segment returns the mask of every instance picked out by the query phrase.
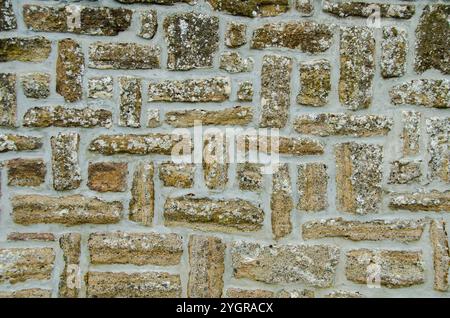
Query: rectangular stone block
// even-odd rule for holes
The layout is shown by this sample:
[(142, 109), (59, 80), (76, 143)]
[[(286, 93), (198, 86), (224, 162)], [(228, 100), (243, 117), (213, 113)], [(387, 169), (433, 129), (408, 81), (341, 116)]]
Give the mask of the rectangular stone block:
[(432, 220), (430, 227), (430, 236), (433, 252), (434, 283), (434, 289), (438, 291), (446, 292), (449, 286), (448, 277), (448, 273), (450, 261), (450, 256), (448, 240), (448, 235), (446, 229), (446, 223), (442, 220)]
[(408, 51), (408, 41), (406, 29), (393, 26), (391, 27), (383, 27), (383, 37), (381, 45), (381, 73), (384, 78), (400, 77), (404, 75), (406, 70), (406, 59)]
[(323, 11), (334, 15), (341, 18), (350, 16), (363, 17), (370, 17), (374, 10), (373, 8), (377, 8), (377, 11), (380, 17), (385, 18), (410, 19), (415, 14), (415, 5), (409, 4), (399, 4), (377, 3), (373, 2), (351, 1), (336, 1), (324, 0), (322, 7)]
[(66, 233), (61, 236), (59, 240), (60, 247), (63, 252), (64, 268), (60, 276), (59, 289), (59, 297), (64, 298), (76, 298), (79, 296), (81, 285), (80, 263), (81, 247), (81, 234), (77, 233)]
[(171, 162), (164, 162), (159, 165), (159, 177), (165, 187), (186, 188), (190, 188), (194, 185), (194, 181), (196, 166), (193, 164), (185, 164), (181, 163), (179, 164)]
[(433, 190), (429, 192), (403, 193), (396, 193), (392, 194), (389, 203), (389, 208), (396, 210), (423, 211), (444, 212), (450, 212), (450, 191), (441, 192), (439, 191)]
[(0, 292), (0, 298), (21, 298), (19, 299), (28, 298), (51, 298), (52, 291), (48, 289), (35, 288), (31, 288), (29, 289), (23, 289), (15, 291), (4, 291)]
[(80, 186), (81, 180), (81, 171), (78, 156), (80, 136), (76, 133), (60, 133), (56, 136), (51, 136), (52, 158), (53, 186), (55, 190), (60, 191), (76, 189)]
[(203, 163), (202, 161), (203, 175), (205, 184), (208, 189), (221, 190), (225, 189), (228, 182), (228, 170), (229, 166), (227, 154), (228, 154), (224, 133), (221, 132), (216, 134), (205, 134), (203, 138)]
[(134, 172), (131, 193), (131, 197), (129, 205), (129, 218), (131, 221), (140, 223), (146, 226), (151, 226), (153, 221), (154, 213), (154, 184), (153, 180), (154, 174), (154, 166), (152, 162), (147, 163), (139, 162)]
[(242, 2), (238, 1), (222, 0), (207, 0), (214, 10), (225, 12), (233, 15), (253, 18), (258, 17), (270, 17), (277, 16), (284, 13), (289, 10), (289, 2), (286, 0), (264, 0), (246, 1)]
[(303, 156), (304, 155), (319, 155), (324, 153), (324, 144), (314, 139), (298, 137), (274, 136), (269, 135), (265, 136), (263, 135), (257, 136), (244, 134), (238, 136), (238, 143), (237, 147), (239, 151), (256, 151), (269, 154), (276, 153), (283, 155)]
[(298, 166), (298, 175), (297, 182), (299, 197), (297, 209), (302, 211), (315, 212), (324, 210), (328, 207), (327, 192), (328, 181), (327, 166), (322, 163), (308, 163), (306, 164), (302, 164)]
[(291, 214), (294, 207), (292, 196), (292, 191), (291, 180), (289, 172), (289, 164), (278, 164), (275, 168), (275, 172), (272, 176), (272, 189), (270, 205), (271, 207), (271, 213), (272, 233), (275, 240), (282, 238), (290, 234), (292, 230)]
[(12, 151), (29, 151), (38, 149), (42, 147), (42, 137), (28, 136), (16, 134), (0, 134), (0, 153)]
[(448, 183), (450, 182), (450, 154), (449, 150), (450, 142), (450, 117), (432, 117), (426, 119), (426, 131), (428, 135), (428, 151), (429, 159), (428, 163), (429, 175), (428, 174), (430, 180), (439, 180)]
[(40, 232), (36, 233), (28, 232), (13, 232), (8, 234), (7, 239), (9, 241), (55, 241), (55, 235), (51, 233), (46, 233)]
[(6, 31), (13, 30), (17, 28), (17, 22), (15, 14), (12, 5), (12, 1), (10, 0), (2, 0), (0, 3), (0, 31)]
[(87, 186), (92, 190), (100, 192), (123, 192), (126, 190), (127, 186), (128, 164), (125, 162), (99, 162), (95, 163), (89, 163), (88, 170), (88, 181)]
[(403, 111), (402, 116), (403, 128), (401, 137), (403, 144), (403, 156), (410, 156), (417, 155), (420, 150), (420, 139), (421, 135), (420, 130), (421, 113), (416, 111)]
[(239, 190), (254, 191), (258, 191), (262, 189), (263, 183), (263, 176), (261, 170), (263, 166), (261, 164), (253, 163), (238, 163), (237, 168), (237, 177), (239, 185)]
[(31, 186), (38, 186), (45, 182), (46, 169), (46, 165), (42, 159), (24, 159), (19, 158), (11, 160), (7, 161), (8, 175), (8, 186), (18, 186), (22, 187)]
[(328, 102), (328, 96), (331, 89), (331, 63), (327, 60), (321, 59), (319, 60), (314, 60), (306, 62), (301, 62), (299, 67), (300, 75), (300, 85), (301, 89), (299, 94), (297, 96), (297, 103), (302, 105), (311, 106), (325, 106)]
[(0, 126), (12, 128), (16, 126), (17, 100), (16, 85), (16, 75), (7, 73), (0, 73)]
[(84, 54), (79, 43), (71, 39), (65, 39), (58, 42), (58, 54), (56, 68), (56, 92), (64, 97), (65, 101), (70, 102), (74, 102), (82, 99), (83, 91), (83, 78), (85, 66), (84, 63)]
[(141, 116), (142, 100), (142, 88), (141, 79), (134, 77), (127, 76), (119, 78), (120, 101), (120, 105), (119, 126), (135, 128), (139, 128), (141, 126), (140, 121)]
[(431, 108), (441, 108), (445, 109), (450, 108), (450, 80), (444, 79), (416, 79), (393, 86), (389, 92), (391, 102), (395, 105), (416, 105)]
[(46, 38), (42, 37), (12, 37), (8, 38), (0, 38), (0, 62), (20, 61), (21, 62), (42, 62), (46, 60), (49, 56), (51, 51), (51, 41)]

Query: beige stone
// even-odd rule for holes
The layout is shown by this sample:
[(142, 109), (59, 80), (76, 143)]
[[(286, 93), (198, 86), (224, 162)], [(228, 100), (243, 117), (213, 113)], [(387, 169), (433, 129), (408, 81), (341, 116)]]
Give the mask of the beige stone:
[(450, 254), (448, 240), (448, 235), (446, 229), (446, 223), (442, 220), (432, 220), (430, 227), (430, 238), (432, 246), (433, 252), (434, 281), (434, 288), (435, 290), (444, 292), (448, 290), (449, 285), (448, 278), (448, 274), (450, 263)]
[(190, 188), (194, 185), (194, 181), (196, 166), (193, 164), (185, 164), (181, 163), (179, 164), (171, 162), (164, 162), (159, 165), (159, 177), (162, 182), (164, 186), (168, 187), (183, 188)]
[(129, 205), (129, 218), (131, 221), (140, 223), (146, 226), (151, 226), (153, 221), (154, 213), (154, 197), (155, 199), (153, 176), (154, 178), (154, 166), (152, 162), (147, 163), (143, 162), (139, 162), (134, 172), (131, 190), (131, 197)]
[(100, 162), (96, 163), (90, 163), (88, 167), (88, 181), (87, 186), (92, 190), (100, 192), (122, 192), (126, 190), (127, 186), (128, 164), (125, 162)]
[(327, 195), (328, 177), (326, 165), (321, 163), (308, 163), (306, 164), (302, 164), (298, 166), (298, 175), (297, 182), (299, 197), (297, 209), (302, 211), (315, 212), (325, 210), (328, 206)]
[(19, 186), (23, 187), (28, 186), (38, 186), (45, 182), (46, 169), (46, 165), (42, 159), (24, 159), (19, 158), (11, 160), (7, 161), (8, 173), (8, 186)]
[(272, 177), (272, 185), (271, 204), (270, 202), (271, 210), (272, 232), (275, 240), (288, 236), (292, 230), (291, 214), (294, 207), (292, 196), (292, 192), (291, 179), (289, 173), (289, 168), (288, 164), (280, 164), (275, 168), (275, 172)]
[(450, 212), (450, 191), (441, 192), (434, 190), (427, 192), (405, 193), (396, 193), (392, 194), (389, 203), (389, 208), (396, 210), (423, 211), (446, 212)]

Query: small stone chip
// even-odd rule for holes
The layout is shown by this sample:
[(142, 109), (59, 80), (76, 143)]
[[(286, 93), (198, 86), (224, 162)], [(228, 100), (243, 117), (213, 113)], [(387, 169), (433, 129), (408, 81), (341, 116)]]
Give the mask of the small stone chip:
[(17, 102), (16, 81), (16, 75), (7, 73), (0, 73), (0, 126), (7, 127), (15, 127), (16, 125)]
[(89, 223), (94, 224), (102, 224), (115, 223), (119, 222), (123, 208), (121, 203), (117, 201), (109, 202), (103, 201), (97, 198), (90, 198), (79, 195), (56, 197), (41, 195), (20, 195), (12, 197), (11, 201), (13, 209), (12, 212), (12, 217), (15, 223), (23, 225), (27, 225), (43, 223), (58, 223), (70, 226)]
[(450, 117), (432, 117), (426, 119), (426, 131), (429, 136), (428, 143), (428, 152), (430, 159), (428, 163), (429, 171), (429, 178), (432, 180), (440, 180), (449, 183), (450, 181), (450, 155), (449, 151), (450, 139)]
[(51, 75), (48, 73), (29, 73), (22, 76), (21, 77), (22, 86), (25, 96), (29, 98), (38, 99), (45, 99), (50, 96), (50, 87)]
[(88, 97), (94, 99), (113, 99), (113, 90), (114, 84), (113, 77), (109, 76), (102, 76), (100, 77), (95, 77), (89, 78), (88, 83)]
[(89, 237), (88, 243), (90, 258), (92, 264), (125, 264), (144, 265), (151, 264), (161, 266), (175, 265), (179, 264), (183, 251), (183, 246), (182, 237), (176, 234), (142, 233), (114, 232), (104, 232), (100, 233), (92, 233)]
[(289, 10), (289, 0), (254, 0), (250, 1), (228, 0), (207, 0), (214, 10), (221, 11), (234, 15), (254, 18), (257, 17), (270, 17), (277, 16), (286, 12)]
[(42, 159), (24, 159), (19, 158), (11, 160), (7, 161), (8, 175), (8, 186), (19, 186), (23, 187), (28, 186), (38, 186), (45, 182), (46, 169), (46, 165)]
[(157, 14), (156, 10), (148, 10), (140, 13), (140, 29), (138, 35), (143, 38), (146, 39), (151, 39), (155, 36), (157, 29), (158, 25), (157, 18)]
[(246, 35), (247, 31), (247, 25), (243, 23), (240, 23), (232, 21), (227, 24), (227, 27), (225, 35), (225, 45), (230, 48), (236, 48), (242, 46), (247, 43), (247, 39)]
[(128, 77), (122, 77), (119, 79), (120, 99), (120, 107), (119, 126), (135, 128), (139, 128), (141, 126), (140, 121), (141, 116), (142, 100), (142, 80), (139, 78), (127, 76)]
[(403, 193), (394, 193), (391, 197), (389, 204), (389, 208), (396, 210), (403, 209), (401, 210), (418, 211), (450, 212), (450, 191), (441, 192), (434, 190), (429, 192)]
[(149, 108), (147, 111), (147, 127), (150, 128), (155, 128), (161, 126), (160, 114), (160, 110), (155, 108)]
[(415, 6), (413, 5), (378, 3), (374, 3), (358, 1), (341, 1), (335, 2), (328, 0), (324, 0), (322, 9), (324, 11), (340, 17), (356, 16), (361, 17), (370, 17), (375, 12), (379, 13), (379, 16), (383, 18), (388, 18), (409, 19), (415, 14)]
[(434, 289), (438, 291), (446, 292), (449, 286), (448, 277), (448, 273), (450, 258), (449, 246), (448, 241), (448, 235), (446, 229), (446, 223), (442, 220), (432, 220), (430, 227), (430, 237), (432, 245), (433, 251), (434, 282)]
[(360, 249), (358, 250), (352, 250), (347, 253), (346, 274), (347, 279), (356, 283), (365, 284), (369, 282), (376, 283), (376, 280), (370, 280), (373, 274), (379, 276), (381, 286), (392, 288), (406, 287), (424, 283), (425, 279), (423, 259), (421, 251), (407, 251), (385, 250), (378, 250)]
[(79, 101), (82, 97), (83, 89), (84, 61), (84, 54), (80, 45), (75, 41), (71, 39), (65, 39), (58, 42), (58, 55), (56, 67), (56, 92), (64, 97), (65, 101), (72, 102)]
[(391, 169), (388, 184), (407, 184), (420, 181), (420, 177), (422, 176), (421, 167), (421, 163), (412, 161), (404, 160), (398, 160), (391, 163)]
[(27, 136), (15, 134), (0, 134), (0, 153), (4, 152), (15, 151), (29, 151), (38, 149), (42, 147), (42, 137)]
[(291, 244), (287, 245), (270, 245), (240, 241), (235, 241), (231, 247), (231, 253), (234, 276), (236, 279), (244, 278), (265, 283), (274, 284), (295, 283), (300, 282), (308, 285), (322, 288), (331, 286), (333, 282), (340, 253), (339, 248), (331, 245), (295, 245)]
[(168, 198), (164, 206), (165, 226), (180, 226), (197, 229), (204, 231), (214, 231), (234, 233), (240, 231), (244, 232), (257, 231), (262, 227), (264, 218), (264, 213), (261, 208), (248, 201), (242, 199), (222, 200), (203, 198), (197, 198), (191, 195), (175, 198)]
[(13, 30), (17, 28), (17, 22), (14, 11), (12, 5), (12, 1), (10, 0), (2, 0), (0, 3), (0, 31), (6, 31)]
[(23, 62), (42, 62), (46, 60), (49, 56), (51, 51), (51, 41), (43, 37), (14, 37), (10, 38), (4, 38), (0, 39), (0, 62), (18, 61)]
[(381, 73), (384, 78), (400, 77), (405, 74), (406, 66), (406, 59), (408, 50), (408, 46), (407, 33), (405, 29), (393, 26), (391, 27), (383, 27), (383, 39), (381, 45)]
[(445, 79), (436, 80), (428, 79), (419, 79), (417, 80), (412, 80), (395, 86), (388, 92), (391, 98), (391, 102), (395, 105), (400, 105), (407, 104), (438, 108), (450, 108), (450, 81)]
[(327, 166), (322, 163), (308, 163), (306, 164), (302, 164), (298, 166), (298, 177), (297, 181), (299, 197), (297, 209), (302, 211), (315, 212), (324, 210), (328, 207), (327, 194), (328, 179)]
[(153, 178), (154, 176), (154, 166), (152, 162), (149, 163), (139, 162), (134, 172), (131, 190), (131, 197), (129, 205), (129, 219), (134, 222), (140, 223), (146, 226), (151, 226), (153, 221), (154, 213), (154, 197), (155, 199)]
[(275, 172), (272, 177), (272, 189), (270, 205), (271, 209), (272, 232), (275, 240), (288, 236), (292, 230), (291, 213), (294, 207), (292, 196), (292, 192), (291, 179), (289, 173), (289, 164), (280, 164), (275, 168)]
[(403, 144), (403, 155), (405, 156), (418, 155), (420, 148), (420, 122), (422, 116), (420, 112), (414, 111), (403, 111), (402, 116), (403, 128), (401, 137)]
[(196, 166), (193, 164), (187, 164), (168, 162), (164, 162), (159, 165), (159, 177), (165, 187), (186, 188), (192, 188), (194, 181)]
[(219, 40), (219, 17), (211, 16), (200, 13), (188, 12), (190, 13), (176, 13), (165, 18), (163, 24), (168, 50), (167, 66), (169, 70), (185, 70), (207, 68), (212, 68), (215, 54), (218, 48)]
[(300, 104), (310, 106), (325, 106), (328, 102), (328, 98), (331, 88), (331, 66), (329, 61), (321, 59), (322, 60), (316, 60), (300, 63), (300, 82), (301, 90), (297, 97), (297, 103)]
[(55, 190), (60, 191), (76, 189), (80, 186), (81, 180), (81, 171), (78, 156), (80, 136), (76, 133), (60, 133), (56, 136), (51, 136), (52, 160), (53, 186)]
[(61, 250), (63, 251), (64, 264), (64, 268), (60, 276), (59, 291), (59, 297), (64, 298), (78, 298), (80, 291), (81, 285), (76, 283), (81, 281), (80, 272), (81, 239), (81, 234), (77, 233), (66, 233), (61, 236), (59, 240)]
[(247, 191), (261, 191), (263, 184), (263, 177), (261, 169), (264, 165), (255, 163), (251, 163), (245, 162), (247, 163), (238, 163), (237, 170), (237, 176), (239, 184), (239, 189)]
[(240, 82), (238, 85), (237, 97), (238, 101), (248, 102), (252, 102), (253, 100), (253, 83), (250, 81), (242, 81), (244, 82)]
[(223, 52), (220, 57), (220, 68), (230, 73), (251, 72), (253, 69), (254, 61), (251, 57), (243, 59), (238, 52)]
[(123, 192), (126, 190), (127, 186), (128, 164), (125, 162), (100, 162), (96, 163), (89, 163), (88, 172), (88, 181), (87, 186), (92, 190), (100, 192)]

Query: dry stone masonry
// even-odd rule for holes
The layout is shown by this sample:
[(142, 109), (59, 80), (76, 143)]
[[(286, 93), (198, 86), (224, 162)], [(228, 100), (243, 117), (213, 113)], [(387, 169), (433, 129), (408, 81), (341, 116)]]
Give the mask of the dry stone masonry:
[(450, 3), (446, 0), (403, 1), (399, 0), (97, 0), (63, 1), (0, 0), (0, 298), (169, 297), (297, 298), (426, 297), (449, 297), (450, 139)]

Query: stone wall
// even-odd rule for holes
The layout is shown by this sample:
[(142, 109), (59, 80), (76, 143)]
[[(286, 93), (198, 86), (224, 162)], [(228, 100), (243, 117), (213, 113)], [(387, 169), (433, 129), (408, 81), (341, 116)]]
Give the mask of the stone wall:
[[(0, 0), (0, 160), (1, 164), (0, 235), (0, 297), (442, 297), (448, 297), (449, 248), (446, 224), (450, 219), (450, 158), (449, 143), (450, 121), (450, 6), (447, 1), (392, 1), (356, 2), (332, 0), (128, 0), (50, 1)], [(221, 149), (218, 137), (228, 128), (279, 129), (273, 139), (278, 148), (260, 146), (257, 151), (280, 156), (269, 172), (259, 162), (179, 161), (173, 154), (180, 148), (194, 154), (199, 148), (193, 132), (200, 126), (221, 128), (221, 132), (203, 136), (199, 150), (227, 156), (234, 142)], [(252, 152), (245, 144), (243, 153)]]

